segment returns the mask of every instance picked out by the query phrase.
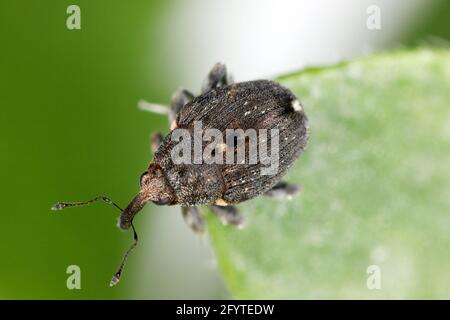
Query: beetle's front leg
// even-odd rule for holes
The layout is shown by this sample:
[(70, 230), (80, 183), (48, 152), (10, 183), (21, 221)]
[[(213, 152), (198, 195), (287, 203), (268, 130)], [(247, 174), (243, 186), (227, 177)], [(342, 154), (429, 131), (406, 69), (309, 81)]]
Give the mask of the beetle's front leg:
[(201, 91), (202, 94), (211, 90), (217, 87), (224, 86), (228, 85), (233, 83), (233, 80), (231, 76), (227, 74), (227, 69), (225, 65), (220, 63), (216, 63), (208, 74), (203, 83)]
[(185, 89), (178, 89), (173, 95), (171, 101), (169, 113), (168, 115), (170, 128), (171, 130), (175, 128), (176, 126), (176, 119), (177, 115), (186, 104), (194, 98), (194, 96), (192, 93)]
[(151, 148), (153, 155), (157, 151), (163, 140), (163, 136), (161, 133), (157, 132), (153, 134), (152, 133), (151, 140)]
[(206, 230), (206, 226), (199, 210), (198, 207), (192, 206), (188, 206), (190, 207), (181, 207), (182, 213), (182, 215), (187, 225), (192, 229), (194, 233), (199, 234), (204, 234)]
[(228, 224), (233, 225), (239, 228), (245, 227), (244, 226), (244, 219), (243, 217), (234, 206), (226, 206), (210, 205), (209, 207), (213, 212), (221, 221), (224, 224)]
[(138, 103), (138, 107), (142, 110), (154, 113), (160, 114), (164, 114), (168, 115), (169, 124), (172, 128), (175, 124), (176, 116), (183, 107), (183, 106), (194, 98), (193, 94), (187, 90), (183, 89), (179, 89), (173, 94), (170, 106), (167, 106), (155, 103), (148, 102), (144, 100), (140, 100)]
[(273, 188), (265, 192), (264, 195), (267, 196), (275, 198), (286, 198), (290, 199), (301, 192), (301, 187), (297, 185), (293, 184), (289, 184), (283, 181), (282, 181), (278, 183), (273, 187)]

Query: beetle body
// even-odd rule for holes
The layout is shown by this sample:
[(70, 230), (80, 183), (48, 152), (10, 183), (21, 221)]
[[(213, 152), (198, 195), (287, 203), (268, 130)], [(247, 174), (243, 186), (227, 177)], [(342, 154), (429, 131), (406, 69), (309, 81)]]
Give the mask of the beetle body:
[[(259, 80), (219, 86), (207, 91), (184, 104), (172, 121), (172, 130), (161, 142), (148, 169), (141, 178), (141, 191), (122, 214), (120, 227), (124, 229), (128, 228), (135, 213), (140, 210), (145, 202), (150, 201), (162, 205), (180, 205), (184, 207), (195, 206), (204, 204), (224, 206), (240, 203), (267, 192), (278, 184), (289, 168), (304, 150), (308, 140), (308, 120), (302, 106), (291, 91), (272, 81), (266, 80)], [(202, 133), (209, 129), (216, 129), (225, 136), (228, 129), (256, 130), (277, 130), (279, 166), (274, 174), (261, 175), (261, 170), (264, 166), (261, 162), (253, 163), (211, 163), (174, 163), (173, 152), (179, 142), (173, 136), (176, 131), (182, 129), (187, 130), (194, 141), (194, 125), (197, 121), (202, 123)], [(237, 142), (230, 144), (228, 139), (221, 149), (233, 152), (236, 159)], [(268, 135), (264, 146), (271, 145), (273, 137)], [(249, 141), (244, 138), (243, 143), (249, 150)], [(258, 152), (261, 148), (261, 140), (258, 140)], [(204, 140), (202, 144), (202, 151), (207, 144)], [(251, 155), (247, 155), (245, 159), (248, 160)]]
[[(261, 163), (251, 164), (244, 163), (222, 164), (187, 164), (177, 165), (173, 163), (171, 155), (174, 144), (172, 137), (172, 132), (166, 137), (156, 153), (152, 165), (160, 166), (174, 192), (173, 204), (189, 205), (212, 204), (222, 199), (227, 204), (236, 204), (255, 197), (265, 192), (274, 186), (286, 172), (306, 146), (308, 136), (306, 115), (301, 108), (297, 107), (298, 101), (289, 90), (271, 81), (261, 80), (234, 84), (217, 88), (197, 97), (183, 108), (178, 115), (176, 122), (177, 128), (185, 128), (192, 132), (195, 121), (202, 121), (203, 129), (214, 128), (219, 130), (226, 136), (225, 129), (254, 129), (258, 131), (262, 129), (268, 130), (279, 129), (279, 154), (280, 164), (278, 172), (273, 175), (260, 175)], [(227, 144), (226, 148), (238, 148)], [(268, 135), (268, 145), (270, 145), (270, 135)], [(237, 156), (234, 149), (235, 159)]]

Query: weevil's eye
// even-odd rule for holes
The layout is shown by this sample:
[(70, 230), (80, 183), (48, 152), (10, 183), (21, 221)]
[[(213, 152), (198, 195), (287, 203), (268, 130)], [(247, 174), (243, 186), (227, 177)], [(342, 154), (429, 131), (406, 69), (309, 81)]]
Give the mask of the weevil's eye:
[(140, 187), (142, 187), (148, 176), (148, 171), (145, 171), (140, 177)]
[(170, 203), (171, 202), (171, 198), (167, 197), (169, 198), (159, 199), (161, 200), (152, 201), (154, 204), (159, 205), (166, 205)]

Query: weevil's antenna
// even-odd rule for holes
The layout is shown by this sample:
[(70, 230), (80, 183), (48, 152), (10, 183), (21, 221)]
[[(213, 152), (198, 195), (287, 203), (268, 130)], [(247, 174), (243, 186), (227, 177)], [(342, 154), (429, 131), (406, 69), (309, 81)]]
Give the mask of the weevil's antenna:
[(120, 280), (121, 276), (123, 270), (127, 259), (130, 252), (137, 246), (138, 242), (138, 236), (134, 226), (132, 222), (131, 221), (131, 225), (133, 230), (134, 236), (134, 240), (133, 244), (129, 247), (122, 259), (121, 263), (118, 270), (115, 275), (111, 278), (110, 285), (111, 287), (116, 285)]
[(102, 201), (108, 204), (110, 204), (114, 206), (122, 212), (123, 212), (123, 209), (121, 208), (109, 198), (105, 196), (101, 195), (90, 200), (82, 202), (74, 202), (70, 203), (66, 202), (60, 202), (52, 206), (51, 210), (57, 211), (55, 210), (61, 210), (68, 207), (72, 207), (88, 205), (95, 202), (100, 201)]
[[(101, 195), (90, 200), (82, 202), (60, 202), (52, 206), (50, 210), (60, 210), (64, 209), (68, 207), (73, 207), (87, 205), (98, 201), (102, 201), (106, 203), (114, 206), (122, 212), (125, 211), (108, 197)], [(135, 228), (131, 220), (131, 224), (133, 231), (133, 235), (134, 241), (133, 243), (126, 252), (122, 259), (121, 263), (118, 270), (110, 282), (110, 286), (116, 285), (119, 281), (127, 259), (130, 252), (137, 246), (138, 242), (138, 236)]]

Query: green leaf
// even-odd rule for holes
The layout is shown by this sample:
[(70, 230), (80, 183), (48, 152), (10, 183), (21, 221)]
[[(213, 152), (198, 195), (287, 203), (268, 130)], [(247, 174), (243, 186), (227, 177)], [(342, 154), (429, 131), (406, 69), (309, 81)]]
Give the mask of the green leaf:
[[(209, 232), (218, 257), (220, 268), (232, 294), (236, 298), (284, 299), (348, 298), (450, 298), (450, 50), (419, 49), (414, 51), (402, 51), (375, 55), (356, 61), (330, 67), (309, 69), (277, 79), (300, 98), (310, 120), (311, 137), (307, 149), (287, 175), (286, 181), (303, 185), (303, 193), (289, 202), (260, 197), (238, 206), (248, 222), (244, 231), (221, 225), (214, 216), (208, 215)], [(368, 269), (373, 264), (380, 270), (381, 289), (367, 289)]]

